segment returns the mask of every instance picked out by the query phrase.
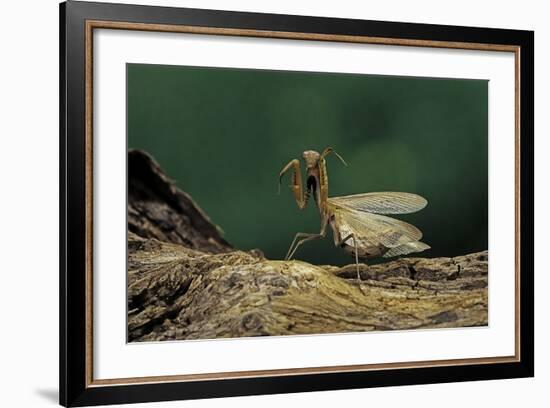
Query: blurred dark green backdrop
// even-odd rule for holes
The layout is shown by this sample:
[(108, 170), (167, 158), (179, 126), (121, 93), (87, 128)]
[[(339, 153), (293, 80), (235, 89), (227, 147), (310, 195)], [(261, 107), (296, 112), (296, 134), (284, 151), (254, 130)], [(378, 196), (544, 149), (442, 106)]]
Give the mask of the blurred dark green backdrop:
[[(178, 186), (193, 196), (214, 222), (222, 227), (229, 242), (241, 249), (259, 248), (271, 259), (282, 259), (296, 232), (319, 232), (319, 216), (313, 204), (304, 211), (298, 211), (289, 188), (283, 188), (277, 196), (277, 176), (282, 167), (292, 158), (301, 158), (302, 151), (312, 149), (320, 151), (327, 146), (333, 146), (350, 164), (346, 168), (333, 156), (328, 158), (330, 196), (376, 191), (401, 191), (418, 193), (427, 198), (430, 204), (421, 212), (400, 217), (417, 225), (424, 233), (424, 240), (433, 248), (421, 256), (453, 256), (488, 248), (488, 82), (479, 80), (444, 79), (211, 68), (128, 64), (127, 69), (128, 111), (128, 147), (143, 149), (152, 154)], [(334, 247), (330, 236), (323, 240), (305, 244), (297, 253), (297, 258), (315, 263), (343, 264), (354, 261), (340, 249)]]

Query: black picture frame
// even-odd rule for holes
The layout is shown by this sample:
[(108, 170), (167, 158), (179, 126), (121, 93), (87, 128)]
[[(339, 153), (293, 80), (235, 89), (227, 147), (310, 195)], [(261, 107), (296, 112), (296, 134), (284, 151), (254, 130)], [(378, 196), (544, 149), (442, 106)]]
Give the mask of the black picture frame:
[[(526, 377), (534, 376), (534, 32), (528, 31), (374, 21), (159, 7), (69, 1), (60, 5), (60, 248), (60, 403), (65, 406), (78, 406), (127, 403), (314, 391)], [(87, 308), (90, 301), (86, 283), (87, 235), (87, 213), (86, 166), (88, 150), (86, 144), (86, 22), (90, 20), (269, 31), (370, 37), (377, 38), (502, 45), (518, 47), (521, 69), (517, 80), (519, 85), (519, 130), (522, 142), (517, 151), (516, 164), (520, 171), (517, 195), (521, 203), (519, 218), (519, 285), (518, 315), (519, 357), (517, 361), (482, 364), (445, 365), (377, 370), (336, 372), (223, 379), (93, 386), (87, 372)]]

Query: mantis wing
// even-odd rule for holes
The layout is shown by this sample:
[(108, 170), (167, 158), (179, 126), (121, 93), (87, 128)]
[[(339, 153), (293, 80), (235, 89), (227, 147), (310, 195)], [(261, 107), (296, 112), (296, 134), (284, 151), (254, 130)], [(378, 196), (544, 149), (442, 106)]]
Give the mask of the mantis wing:
[(397, 192), (375, 192), (346, 196), (328, 198), (329, 202), (337, 206), (359, 211), (378, 214), (403, 214), (416, 212), (424, 208), (427, 204), (427, 200), (419, 195), (409, 193)]
[(430, 246), (422, 242), (418, 241), (414, 241), (391, 249), (384, 254), (383, 257), (388, 258), (397, 256), (402, 255), (406, 255), (412, 253), (421, 252), (431, 248)]
[(381, 245), (387, 248), (396, 248), (409, 243), (419, 241), (422, 237), (422, 232), (414, 226), (403, 221), (381, 215), (361, 212), (342, 208), (334, 207), (333, 210), (335, 226), (341, 238), (342, 239), (350, 234), (354, 235), (359, 245), (363, 247), (373, 247)]

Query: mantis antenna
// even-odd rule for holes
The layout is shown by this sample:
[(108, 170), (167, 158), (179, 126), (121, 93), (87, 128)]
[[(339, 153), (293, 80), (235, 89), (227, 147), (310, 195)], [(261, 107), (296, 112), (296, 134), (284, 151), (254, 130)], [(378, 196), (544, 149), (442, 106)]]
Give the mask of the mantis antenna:
[(331, 153), (332, 153), (337, 156), (338, 159), (346, 166), (348, 166), (347, 162), (332, 148), (331, 147), (327, 147), (323, 152), (321, 155), (322, 160), (323, 159)]

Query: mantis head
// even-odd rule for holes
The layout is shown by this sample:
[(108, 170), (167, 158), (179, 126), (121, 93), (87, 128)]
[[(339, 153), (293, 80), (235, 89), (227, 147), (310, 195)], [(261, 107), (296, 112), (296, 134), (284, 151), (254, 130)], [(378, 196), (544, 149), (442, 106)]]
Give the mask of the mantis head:
[[(309, 190), (314, 187), (310, 185), (311, 177), (316, 178), (319, 174), (319, 166), (328, 154), (333, 153), (341, 160), (343, 164), (347, 166), (347, 164), (343, 158), (330, 147), (326, 147), (321, 154), (319, 152), (312, 150), (307, 150), (303, 152), (302, 156), (306, 165), (308, 189)], [(293, 174), (293, 183), (292, 187), (299, 207), (302, 208), (307, 204), (307, 199), (303, 197), (302, 188), (302, 182), (300, 174), (300, 163), (297, 159), (293, 159), (283, 168), (279, 174), (279, 186), (278, 191), (280, 194), (280, 188), (282, 177), (287, 171), (292, 170)]]
[(321, 156), (317, 151), (311, 150), (306, 150), (308, 151), (304, 151), (302, 156), (306, 165), (307, 170), (308, 169), (312, 169), (317, 167)]
[(321, 154), (316, 151), (312, 150), (308, 150), (303, 152), (303, 158), (305, 162), (307, 169), (312, 169), (317, 167), (320, 161), (330, 154), (330, 153), (334, 153), (346, 167), (348, 165), (343, 158), (335, 151), (330, 147), (326, 147)]

